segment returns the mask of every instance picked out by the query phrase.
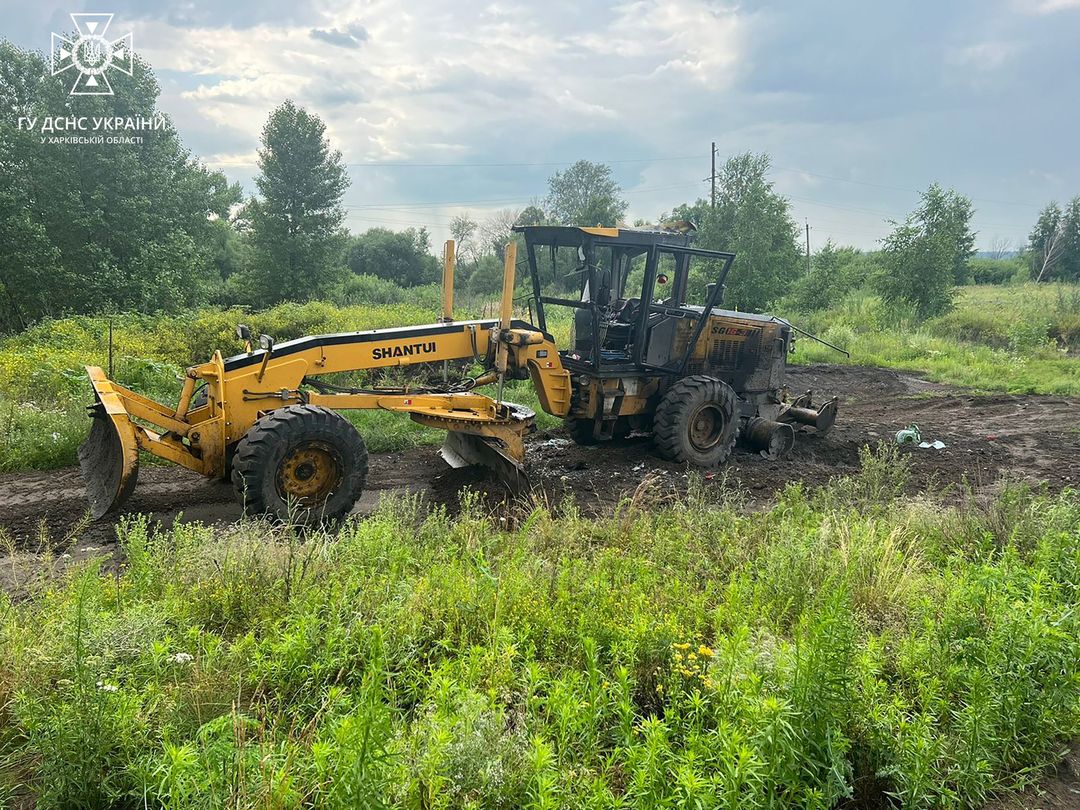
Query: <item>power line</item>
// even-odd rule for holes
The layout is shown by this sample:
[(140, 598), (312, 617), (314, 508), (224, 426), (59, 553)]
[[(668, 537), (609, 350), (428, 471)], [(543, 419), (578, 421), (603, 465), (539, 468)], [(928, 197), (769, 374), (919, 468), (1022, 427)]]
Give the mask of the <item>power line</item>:
[[(342, 206), (350, 210), (371, 210), (404, 211), (432, 208), (478, 206), (490, 205), (530, 203), (537, 197), (534, 195), (529, 197), (499, 198), (464, 200), (448, 200), (419, 203), (368, 203)], [(682, 188), (699, 187), (700, 182), (686, 182), (656, 186), (651, 186), (627, 190), (623, 194), (638, 194)]]
[[(904, 220), (908, 215), (894, 212), (890, 212), (825, 202), (793, 195), (786, 195), (789, 199), (808, 204), (869, 215), (885, 217), (891, 220), (900, 221)], [(1008, 224), (989, 222), (980, 222), (983, 226), (1008, 229), (1014, 229), (1018, 227), (1014, 224)], [(978, 211), (972, 217), (978, 219)]]
[[(817, 173), (802, 169), (782, 167), (772, 167), (779, 171), (801, 174), (828, 180), (864, 186), (909, 192), (915, 194), (921, 194), (922, 191), (915, 189), (886, 184), (855, 180)], [(1000, 200), (989, 198), (969, 197), (973, 200), (997, 204), (1017, 206), (1028, 208), (1039, 208), (1040, 206), (1033, 203)]]

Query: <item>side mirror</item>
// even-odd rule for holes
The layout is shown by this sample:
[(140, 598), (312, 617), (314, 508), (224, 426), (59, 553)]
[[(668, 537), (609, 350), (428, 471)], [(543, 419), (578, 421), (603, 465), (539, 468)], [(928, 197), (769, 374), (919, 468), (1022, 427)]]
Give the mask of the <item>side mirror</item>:
[(235, 332), (239, 340), (243, 342), (250, 342), (252, 336), (250, 328), (244, 324), (239, 324), (236, 328)]
[(259, 346), (268, 353), (272, 353), (274, 346), (274, 340), (270, 335), (262, 334), (259, 339)]

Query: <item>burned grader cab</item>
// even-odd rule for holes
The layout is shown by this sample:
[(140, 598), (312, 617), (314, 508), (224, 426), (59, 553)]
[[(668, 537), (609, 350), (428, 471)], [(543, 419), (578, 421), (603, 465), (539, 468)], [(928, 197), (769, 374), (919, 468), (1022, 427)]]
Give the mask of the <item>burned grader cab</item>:
[(827, 432), (835, 420), (837, 400), (832, 398), (815, 409), (810, 391), (791, 401), (785, 383), (786, 359), (794, 347), (795, 329), (779, 317), (740, 312), (722, 308), (726, 280), (735, 255), (693, 247), (691, 224), (682, 222), (649, 231), (601, 228), (522, 227), (532, 282), (532, 315), (538, 329), (547, 331), (550, 320), (569, 317), (572, 325), (570, 345), (559, 353), (575, 384), (566, 426), (577, 443), (592, 444), (634, 431), (652, 431), (659, 453), (672, 460), (711, 468), (727, 459), (738, 436), (751, 446), (774, 458), (784, 455), (794, 443), (794, 425), (812, 426), (819, 435)]

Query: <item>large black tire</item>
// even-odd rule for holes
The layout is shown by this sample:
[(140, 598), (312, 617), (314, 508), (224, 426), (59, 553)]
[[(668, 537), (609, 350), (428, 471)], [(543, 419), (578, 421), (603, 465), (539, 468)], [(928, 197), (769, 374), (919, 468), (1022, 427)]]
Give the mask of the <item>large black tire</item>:
[(594, 421), (590, 419), (580, 419), (573, 417), (568, 417), (564, 419), (564, 426), (567, 431), (575, 443), (582, 446), (590, 446), (598, 444), (599, 440), (595, 437), (594, 430)]
[(368, 470), (368, 454), (362, 437), (344, 417), (329, 409), (308, 405), (290, 405), (273, 411), (259, 419), (238, 443), (232, 464), (232, 481), (238, 498), (247, 514), (263, 514), (284, 522), (307, 526), (336, 521), (347, 515), (362, 492)]
[(695, 375), (678, 380), (665, 394), (658, 406), (654, 418), (654, 442), (660, 454), (668, 460), (709, 468), (719, 466), (729, 458), (738, 434), (738, 403), (734, 391), (723, 381), (704, 375)]

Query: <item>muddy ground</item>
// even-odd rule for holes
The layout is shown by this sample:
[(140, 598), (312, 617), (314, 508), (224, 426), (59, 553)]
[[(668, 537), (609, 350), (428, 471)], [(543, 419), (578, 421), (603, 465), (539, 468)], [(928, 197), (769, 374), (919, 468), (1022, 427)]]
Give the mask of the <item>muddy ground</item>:
[[(789, 384), (795, 394), (812, 388), (816, 401), (836, 394), (842, 402), (835, 428), (823, 438), (810, 429), (801, 430), (789, 459), (772, 462), (751, 451), (740, 450), (714, 480), (724, 477), (745, 490), (751, 508), (768, 503), (788, 482), (802, 481), (812, 486), (858, 469), (860, 447), (892, 439), (896, 431), (915, 421), (926, 439), (947, 443), (945, 450), (902, 448), (912, 461), (912, 488), (942, 490), (965, 481), (978, 491), (993, 490), (1003, 473), (1057, 490), (1080, 484), (1080, 399), (1042, 396), (979, 395), (886, 369), (820, 365), (790, 369)], [(648, 478), (655, 490), (672, 492), (685, 491), (689, 477), (687, 468), (658, 459), (647, 436), (593, 447), (577, 447), (560, 429), (536, 433), (528, 443), (529, 479), (533, 492), (554, 502), (571, 493), (584, 511), (602, 515)], [(0, 524), (18, 549), (28, 552), (46, 544), (55, 549), (91, 547), (97, 553), (115, 541), (115, 519), (89, 524), (79, 469), (69, 469), (0, 476)], [(480, 470), (449, 470), (431, 447), (372, 456), (367, 489), (356, 508), (362, 514), (371, 511), (386, 492), (421, 493), (428, 501), (456, 508), (462, 492), (477, 489), (493, 505), (508, 497), (503, 487)], [(167, 524), (177, 519), (211, 522), (235, 520), (241, 514), (228, 484), (204, 479), (178, 467), (142, 465), (137, 488), (124, 513), (146, 513)]]

